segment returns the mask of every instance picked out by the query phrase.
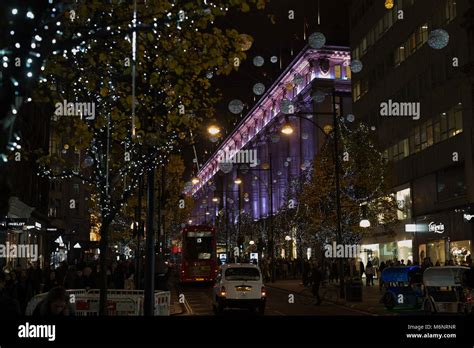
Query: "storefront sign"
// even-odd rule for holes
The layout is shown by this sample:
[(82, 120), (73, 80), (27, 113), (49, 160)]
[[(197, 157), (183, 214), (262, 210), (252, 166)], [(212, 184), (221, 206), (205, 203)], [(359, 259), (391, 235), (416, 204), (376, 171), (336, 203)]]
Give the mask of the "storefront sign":
[(464, 213), (463, 216), (463, 217), (465, 221), (473, 223), (474, 221), (474, 215)]
[(430, 232), (438, 233), (440, 234), (444, 233), (445, 229), (445, 228), (444, 224), (441, 223), (437, 224), (433, 222), (430, 222), (428, 226), (429, 233)]
[(0, 222), (0, 228), (7, 229), (23, 229), (23, 226), (26, 224), (27, 220), (28, 219), (22, 218), (8, 218), (5, 220)]
[(405, 232), (431, 232), (441, 234), (445, 232), (445, 224), (441, 223), (430, 222), (429, 224), (406, 224), (405, 227)]

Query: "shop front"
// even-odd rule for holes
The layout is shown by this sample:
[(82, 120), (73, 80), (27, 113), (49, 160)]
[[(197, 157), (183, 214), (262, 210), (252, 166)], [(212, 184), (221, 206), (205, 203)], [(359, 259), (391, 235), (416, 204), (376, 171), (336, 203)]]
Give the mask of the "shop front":
[(434, 265), (442, 266), (450, 264), (457, 265), (463, 265), (470, 264), (471, 260), (472, 246), (472, 225), (463, 221), (462, 214), (453, 211), (443, 213), (424, 216), (416, 220), (408, 229), (415, 230), (412, 234), (414, 235), (415, 245), (417, 252), (417, 256), (420, 263), (426, 262), (430, 262)]
[(404, 225), (401, 223), (394, 227), (394, 231), (385, 231), (381, 229), (373, 231), (367, 237), (363, 239), (361, 247), (360, 261), (366, 266), (369, 260), (375, 268), (378, 269), (383, 261), (384, 264), (391, 263), (395, 263), (399, 261), (406, 265), (414, 260), (413, 253), (413, 241), (411, 236), (404, 232)]

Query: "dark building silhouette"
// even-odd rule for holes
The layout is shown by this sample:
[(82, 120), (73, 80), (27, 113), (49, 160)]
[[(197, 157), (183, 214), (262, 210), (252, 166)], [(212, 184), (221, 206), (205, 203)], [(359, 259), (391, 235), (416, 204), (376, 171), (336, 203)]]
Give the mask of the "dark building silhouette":
[[(465, 218), (473, 214), (474, 190), (473, 145), (473, 92), (472, 65), (474, 60), (472, 24), (473, 1), (464, 0), (397, 0), (393, 9), (385, 9), (384, 1), (358, 0), (352, 2), (351, 35), (352, 58), (360, 60), (363, 64), (362, 72), (353, 75), (353, 110), (356, 117), (376, 127), (380, 141), (386, 150), (386, 155), (394, 167), (394, 192), (399, 202), (399, 213), (400, 223), (395, 237), (384, 235), (375, 230), (373, 236), (365, 241), (372, 253), (382, 260), (394, 258), (403, 259), (412, 258), (417, 261), (429, 256), (434, 264), (438, 261), (442, 264), (451, 259), (458, 263), (465, 262), (473, 247), (473, 225)], [(383, 116), (382, 104), (389, 103), (419, 103), (420, 109), (419, 119), (413, 112), (406, 116)], [(449, 44), (441, 49), (432, 48), (429, 42), (430, 32), (441, 28), (449, 34)], [(413, 228), (419, 232), (405, 232)]]

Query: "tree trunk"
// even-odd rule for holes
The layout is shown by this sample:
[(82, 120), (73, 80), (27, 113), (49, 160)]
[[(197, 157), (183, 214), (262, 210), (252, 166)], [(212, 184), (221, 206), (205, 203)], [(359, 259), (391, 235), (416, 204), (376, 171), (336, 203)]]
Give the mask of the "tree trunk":
[(102, 221), (100, 232), (101, 239), (99, 244), (100, 250), (100, 275), (99, 279), (100, 283), (99, 316), (106, 316), (107, 314), (107, 261), (108, 241), (109, 237), (108, 234), (108, 230), (110, 225), (110, 221)]

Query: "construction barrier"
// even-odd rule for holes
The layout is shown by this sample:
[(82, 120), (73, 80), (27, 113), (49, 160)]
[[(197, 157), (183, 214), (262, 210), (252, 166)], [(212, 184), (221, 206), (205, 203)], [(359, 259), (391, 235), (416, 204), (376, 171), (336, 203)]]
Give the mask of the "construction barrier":
[[(113, 289), (107, 291), (107, 316), (140, 316), (144, 315), (144, 290), (121, 290)], [(90, 290), (68, 290), (70, 297), (70, 301), (74, 308), (76, 316), (98, 316), (99, 312), (100, 289), (92, 289)], [(156, 291), (154, 295), (154, 303), (155, 305), (154, 316), (170, 316), (170, 291)], [(46, 297), (47, 293), (36, 295), (30, 302), (27, 308), (26, 315), (31, 315), (38, 304)]]
[[(42, 294), (35, 295), (28, 303), (25, 311), (25, 315), (27, 316), (31, 316), (36, 307), (39, 303), (45, 299), (48, 293), (40, 293)], [(70, 301), (72, 304), (75, 300), (76, 296), (81, 295), (85, 295), (88, 291), (84, 289), (69, 289), (71, 290), (66, 290), (66, 291), (70, 297)]]
[(168, 291), (161, 291), (159, 292), (155, 292), (154, 296), (155, 298), (155, 304), (154, 309), (155, 307), (154, 315), (157, 316), (169, 316), (170, 314), (170, 308), (171, 304), (170, 303), (171, 299), (170, 292)]

